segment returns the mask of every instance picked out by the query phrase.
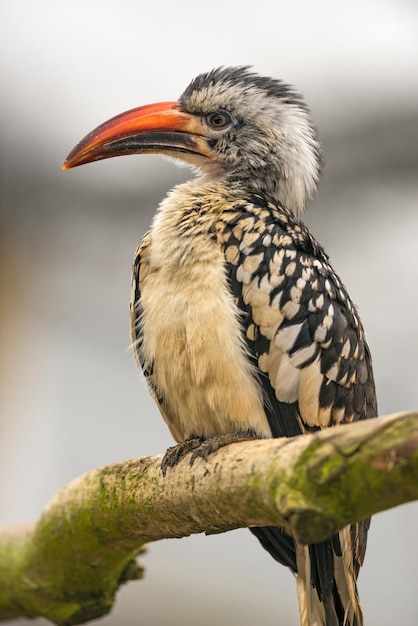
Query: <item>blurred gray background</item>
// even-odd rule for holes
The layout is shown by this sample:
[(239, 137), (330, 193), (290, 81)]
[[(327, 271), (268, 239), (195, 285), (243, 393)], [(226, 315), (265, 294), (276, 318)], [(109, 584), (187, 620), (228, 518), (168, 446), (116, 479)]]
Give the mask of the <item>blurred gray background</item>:
[[(176, 99), (194, 75), (220, 65), (253, 64), (258, 72), (279, 77), (297, 86), (310, 104), (325, 147), (327, 166), (318, 198), (310, 207), (305, 220), (325, 248), (359, 308), (372, 347), (381, 415), (418, 407), (417, 355), (418, 183), (418, 4), (413, 0), (290, 1), (274, 0), (199, 3), (183, 0), (144, 2), (129, 0), (2, 0), (0, 4), (1, 139), (0, 320), (0, 523), (13, 523), (36, 518), (53, 494), (74, 477), (99, 465), (164, 451), (172, 442), (129, 352), (128, 311), (131, 260), (137, 244), (161, 198), (171, 186), (190, 174), (157, 156), (113, 159), (63, 173), (59, 167), (69, 151), (88, 131), (115, 114), (143, 103)], [(152, 544), (142, 561), (146, 566), (146, 579), (123, 588), (111, 615), (100, 622), (103, 626), (180, 624), (209, 626), (298, 625), (295, 583), (290, 573), (270, 559), (247, 530), (216, 536), (197, 536)], [(368, 626), (407, 626), (418, 622), (418, 506), (410, 504), (374, 517), (366, 562), (360, 577), (360, 590)]]

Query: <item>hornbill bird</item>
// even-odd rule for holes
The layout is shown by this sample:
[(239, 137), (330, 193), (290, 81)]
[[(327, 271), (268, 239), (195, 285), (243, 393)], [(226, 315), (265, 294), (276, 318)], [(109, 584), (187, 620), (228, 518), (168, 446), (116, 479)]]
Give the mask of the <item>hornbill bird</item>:
[[(279, 80), (254, 74), (249, 67), (221, 68), (195, 77), (177, 101), (142, 106), (116, 116), (87, 135), (66, 158), (64, 169), (106, 158), (134, 153), (162, 153), (192, 166), (199, 172), (196, 179), (175, 187), (159, 207), (150, 228), (137, 248), (133, 268), (131, 311), (132, 346), (157, 405), (178, 445), (168, 449), (162, 464), (163, 473), (188, 451), (197, 456), (231, 442), (256, 437), (291, 437), (339, 424), (377, 416), (377, 408), (370, 353), (357, 311), (322, 247), (317, 243), (299, 217), (309, 199), (316, 193), (321, 167), (321, 149), (308, 107), (293, 88)], [(285, 528), (272, 527), (250, 528), (267, 551), (295, 573), (302, 626), (360, 626), (364, 624), (355, 581), (364, 558), (369, 519), (345, 528), (324, 542), (300, 545)]]

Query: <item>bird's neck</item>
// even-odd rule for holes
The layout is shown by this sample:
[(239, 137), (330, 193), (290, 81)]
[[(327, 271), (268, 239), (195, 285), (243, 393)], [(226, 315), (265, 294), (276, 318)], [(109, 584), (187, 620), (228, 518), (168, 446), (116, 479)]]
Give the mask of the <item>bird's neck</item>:
[(297, 217), (302, 214), (309, 200), (316, 194), (319, 172), (318, 165), (310, 167), (301, 160), (293, 163), (289, 158), (285, 168), (271, 158), (262, 166), (258, 164), (253, 167), (248, 162), (241, 168), (231, 170), (215, 167), (211, 164), (203, 168), (202, 177), (195, 181), (199, 189), (210, 197), (222, 190), (222, 194), (225, 198), (233, 197), (245, 200), (255, 194), (261, 195), (274, 203), (285, 207)]
[(260, 176), (248, 180), (244, 178), (226, 174), (216, 177), (206, 176), (175, 186), (159, 206), (151, 227), (154, 263), (170, 271), (170, 267), (176, 267), (178, 271), (193, 272), (193, 266), (197, 261), (202, 262), (211, 258), (216, 241), (216, 224), (221, 214), (243, 204), (254, 201), (255, 195), (275, 204), (278, 208), (285, 205), (281, 198), (280, 189), (273, 179), (266, 174), (264, 181)]
[(287, 206), (284, 196), (282, 186), (277, 175), (272, 175), (268, 167), (263, 170), (258, 170), (255, 172), (249, 171), (226, 174), (224, 182), (222, 181), (224, 187), (228, 189), (231, 195), (244, 199), (248, 199), (255, 194), (260, 195), (273, 202), (279, 205)]
[(285, 170), (266, 164), (265, 166), (252, 169), (248, 167), (243, 171), (224, 173), (223, 185), (231, 190), (231, 193), (243, 197), (247, 197), (255, 193), (260, 194), (274, 203), (285, 207), (297, 217), (301, 215), (310, 199), (316, 194), (318, 179), (318, 173), (305, 168), (302, 163), (298, 163), (293, 167), (288, 166)]
[(215, 225), (218, 218), (221, 213), (236, 203), (236, 195), (232, 194), (229, 189), (219, 182), (198, 179), (176, 186), (160, 205), (151, 225), (151, 235), (153, 243), (153, 261), (156, 265), (161, 266), (161, 271), (169, 270), (171, 266), (176, 267), (178, 271), (192, 272), (197, 259), (201, 262), (211, 258), (215, 244)]

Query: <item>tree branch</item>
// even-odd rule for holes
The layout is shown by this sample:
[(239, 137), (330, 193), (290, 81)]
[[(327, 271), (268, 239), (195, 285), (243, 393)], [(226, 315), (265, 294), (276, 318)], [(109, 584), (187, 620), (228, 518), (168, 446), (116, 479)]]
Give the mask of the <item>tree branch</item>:
[(207, 461), (198, 458), (191, 469), (187, 457), (163, 479), (160, 469), (161, 457), (148, 457), (103, 467), (79, 477), (63, 489), (46, 508), (38, 522), (28, 525), (0, 529), (0, 619), (43, 616), (60, 625), (79, 624), (110, 612), (118, 586), (127, 580), (141, 577), (142, 569), (134, 560), (143, 545), (150, 541), (202, 532), (217, 533), (240, 527), (263, 525), (287, 526), (301, 542), (320, 541), (348, 524), (380, 511), (418, 498), (418, 412), (412, 412), (328, 429), (314, 435), (305, 435), (291, 439), (274, 439), (232, 444), (211, 455)]

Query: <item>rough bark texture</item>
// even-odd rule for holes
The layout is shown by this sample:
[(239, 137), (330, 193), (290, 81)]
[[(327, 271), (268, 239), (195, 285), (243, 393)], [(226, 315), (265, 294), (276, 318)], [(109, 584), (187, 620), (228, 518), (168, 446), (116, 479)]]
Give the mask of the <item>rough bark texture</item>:
[(191, 469), (187, 457), (163, 479), (160, 469), (161, 457), (147, 457), (94, 470), (74, 480), (53, 499), (35, 524), (0, 529), (0, 620), (22, 617), (43, 616), (60, 625), (83, 623), (110, 612), (118, 586), (130, 579), (140, 578), (142, 570), (135, 560), (143, 545), (150, 541), (202, 532), (218, 532), (254, 525), (287, 525), (302, 542), (320, 541), (348, 524), (380, 511), (418, 498), (418, 413), (414, 412), (328, 429), (316, 435), (305, 435), (292, 439), (261, 440), (230, 445), (211, 455), (208, 460), (197, 459)]

